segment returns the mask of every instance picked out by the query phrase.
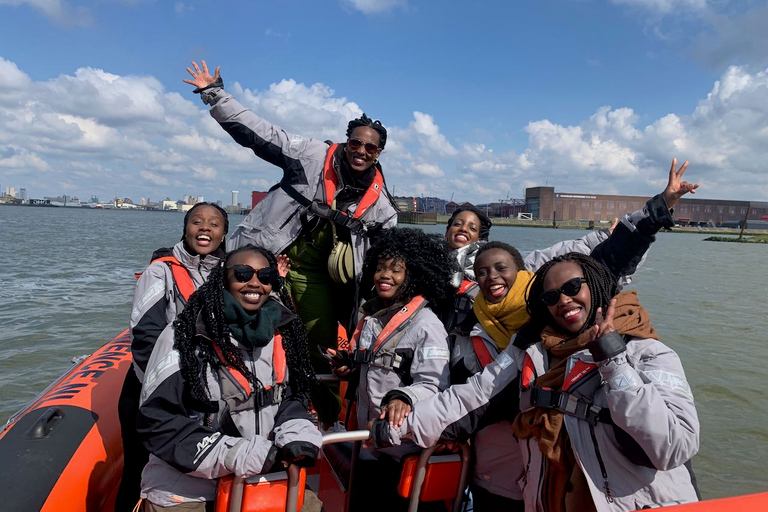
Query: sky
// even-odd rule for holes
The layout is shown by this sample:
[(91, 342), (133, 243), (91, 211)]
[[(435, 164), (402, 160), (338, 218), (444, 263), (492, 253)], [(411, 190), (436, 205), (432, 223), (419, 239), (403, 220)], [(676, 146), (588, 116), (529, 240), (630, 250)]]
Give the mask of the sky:
[(685, 177), (700, 184), (697, 198), (768, 200), (768, 3), (749, 0), (371, 0), (227, 0), (219, 2), (150, 0), (0, 0), (0, 187), (26, 188), (30, 198), (68, 194), (81, 198), (181, 199), (185, 194), (228, 204), (234, 189), (245, 204), (250, 190), (268, 190), (282, 173), (230, 139), (184, 80), (190, 61), (205, 59), (211, 67), (220, 66), (225, 88), (251, 110), (290, 133), (343, 142), (347, 122), (365, 113), (386, 125), (390, 138), (380, 158), (390, 191), (399, 196), (433, 196), (477, 203), (524, 197), (526, 186), (553, 186), (559, 192), (652, 195), (664, 189), (673, 157), (691, 162)]

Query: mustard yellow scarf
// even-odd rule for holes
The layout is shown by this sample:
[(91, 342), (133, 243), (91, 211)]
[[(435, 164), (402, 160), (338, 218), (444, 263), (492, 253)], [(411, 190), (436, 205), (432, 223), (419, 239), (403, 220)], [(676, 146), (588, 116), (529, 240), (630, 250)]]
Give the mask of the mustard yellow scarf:
[(494, 304), (489, 304), (481, 293), (476, 297), (473, 308), (478, 320), (482, 327), (491, 337), (499, 349), (503, 350), (509, 345), (511, 338), (530, 318), (526, 310), (525, 291), (534, 274), (526, 270), (520, 270), (517, 275), (512, 287), (500, 303)]

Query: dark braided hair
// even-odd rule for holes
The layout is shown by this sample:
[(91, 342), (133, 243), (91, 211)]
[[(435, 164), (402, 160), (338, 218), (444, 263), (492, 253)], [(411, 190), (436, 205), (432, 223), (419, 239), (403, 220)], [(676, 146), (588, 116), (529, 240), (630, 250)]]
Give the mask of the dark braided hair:
[(369, 127), (376, 131), (379, 135), (379, 147), (382, 151), (386, 145), (387, 135), (387, 130), (381, 123), (379, 120), (373, 120), (367, 117), (364, 112), (361, 117), (350, 121), (347, 128), (346, 135), (349, 140), (353, 131), (359, 127)]
[(461, 213), (468, 211), (473, 213), (478, 217), (480, 224), (478, 234), (478, 239), (482, 241), (488, 239), (492, 225), (492, 222), (484, 212), (477, 208), (471, 205), (469, 206), (460, 206), (452, 213), (447, 223), (446, 234), (448, 230), (453, 224), (456, 217)]
[[(246, 376), (256, 390), (262, 386), (244, 362), (240, 349), (231, 342), (231, 333), (225, 322), (223, 291), (228, 287), (225, 272), (228, 260), (234, 255), (248, 250), (264, 256), (271, 268), (277, 270), (276, 258), (270, 251), (250, 244), (227, 254), (220, 265), (212, 270), (206, 282), (191, 295), (186, 306), (174, 322), (175, 334), (174, 348), (179, 352), (182, 377), (190, 387), (194, 397), (205, 402), (209, 399), (205, 376), (207, 367), (217, 369), (222, 364), (210, 343), (197, 336), (196, 324), (199, 316), (204, 326), (207, 336), (218, 346), (227, 362)], [(291, 370), (289, 385), (297, 395), (308, 392), (309, 386), (314, 380), (306, 347), (306, 330), (296, 315), (290, 323), (278, 329), (283, 338), (287, 362)], [(282, 279), (273, 284), (273, 291), (280, 293), (282, 286)], [(294, 311), (293, 303), (289, 301), (284, 304), (289, 310)]]
[(506, 243), (497, 241), (489, 242), (481, 246), (477, 252), (475, 258), (475, 265), (481, 255), (489, 250), (498, 249), (505, 251), (511, 256), (514, 263), (518, 270), (525, 270), (525, 265), (524, 260), (519, 251), (512, 246)]
[(554, 321), (547, 306), (539, 299), (544, 290), (544, 281), (547, 274), (554, 265), (564, 262), (572, 262), (577, 264), (581, 269), (586, 280), (585, 284), (589, 287), (591, 298), (590, 310), (588, 318), (576, 336), (582, 333), (595, 324), (597, 309), (602, 308), (605, 313), (611, 300), (617, 293), (618, 289), (617, 280), (605, 265), (590, 257), (581, 253), (572, 252), (554, 258), (543, 265), (536, 272), (526, 292), (526, 305), (528, 313), (534, 321), (553, 325)]
[(408, 228), (384, 229), (374, 240), (372, 247), (367, 251), (363, 268), (362, 289), (369, 289), (373, 284), (373, 279), (379, 260), (398, 259), (406, 263), (406, 277), (397, 299), (407, 302), (417, 295), (423, 295), (433, 310), (441, 312), (448, 303), (452, 304), (455, 289), (451, 284), (451, 275), (459, 269), (456, 260), (450, 254), (441, 237), (436, 234), (428, 234), (418, 229)]
[(181, 240), (185, 240), (186, 234), (187, 224), (189, 219), (194, 211), (198, 208), (204, 206), (209, 206), (215, 208), (222, 215), (224, 223), (224, 234), (226, 235), (228, 232), (229, 224), (228, 215), (226, 211), (217, 204), (213, 203), (205, 202), (199, 202), (187, 211), (184, 218), (183, 231)]

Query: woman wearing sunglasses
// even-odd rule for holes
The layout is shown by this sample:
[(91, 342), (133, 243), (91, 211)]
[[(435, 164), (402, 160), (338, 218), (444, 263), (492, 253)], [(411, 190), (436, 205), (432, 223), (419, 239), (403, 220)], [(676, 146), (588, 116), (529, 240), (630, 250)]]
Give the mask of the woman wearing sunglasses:
[(215, 498), (217, 479), (228, 474), (245, 477), (261, 474), (290, 463), (307, 466), (313, 465), (321, 443), (321, 435), (307, 413), (309, 391), (314, 379), (307, 352), (304, 325), (289, 308), (290, 300), (281, 290), (282, 279), (278, 276), (276, 259), (269, 251), (253, 246), (245, 246), (229, 254), (195, 293), (174, 323), (162, 332), (148, 364), (137, 425), (140, 437), (152, 455), (142, 474), (143, 511), (154, 511), (183, 505), (185, 510), (209, 510)]
[(124, 450), (124, 465), (122, 478), (116, 502), (116, 512), (132, 511), (139, 498), (141, 472), (150, 455), (137, 438), (135, 427), (139, 404), (139, 396), (146, 366), (159, 335), (184, 307), (190, 294), (205, 282), (210, 272), (219, 265), (224, 255), (223, 244), (229, 227), (227, 213), (217, 204), (202, 202), (194, 205), (185, 215), (181, 240), (171, 249), (159, 249), (153, 254), (151, 263), (139, 276), (135, 290), (130, 325), (132, 337), (132, 367), (128, 370), (120, 396), (118, 406)]
[[(298, 313), (307, 325), (313, 363), (318, 372), (328, 367), (314, 346), (336, 348), (339, 322), (350, 334), (354, 328), (356, 308), (359, 304), (359, 284), (364, 256), (370, 245), (369, 235), (382, 227), (387, 228), (396, 225), (396, 209), (387, 190), (378, 158), (386, 145), (387, 132), (380, 122), (371, 120), (364, 114), (348, 124), (345, 143), (335, 144), (287, 133), (244, 107), (224, 90), (219, 68), (211, 75), (203, 60), (200, 67), (195, 61), (187, 69), (193, 79), (183, 81), (195, 86), (204, 103), (211, 106), (210, 113), (236, 141), (267, 161), (283, 168), (283, 180), (253, 210), (236, 229), (229, 241), (229, 250), (250, 243), (267, 248), (277, 254), (287, 253), (292, 263), (286, 282), (295, 301)], [(329, 426), (337, 419), (339, 408), (338, 398), (326, 392), (312, 396), (323, 424)], [(347, 256), (328, 261), (330, 257), (342, 253)]]
[[(526, 502), (540, 509), (559, 511), (581, 510), (626, 511), (674, 503), (699, 501), (694, 478), (688, 463), (699, 449), (699, 424), (693, 397), (679, 358), (671, 348), (660, 342), (647, 312), (639, 303), (635, 292), (617, 293), (616, 281), (606, 267), (588, 257), (574, 253), (553, 260), (538, 270), (527, 295), (528, 310), (532, 317), (546, 326), (525, 352), (521, 382), (520, 411), (512, 428), (520, 442), (523, 458), (529, 461), (523, 490)], [(532, 375), (525, 374), (525, 368), (532, 368)]]

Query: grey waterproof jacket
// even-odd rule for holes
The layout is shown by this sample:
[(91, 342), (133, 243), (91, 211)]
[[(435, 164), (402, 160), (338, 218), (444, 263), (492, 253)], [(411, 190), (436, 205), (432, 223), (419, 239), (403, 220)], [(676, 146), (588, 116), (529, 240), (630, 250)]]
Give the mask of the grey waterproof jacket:
[[(309, 420), (306, 401), (299, 397), (292, 397), (287, 386), (283, 387), (282, 398), (257, 405), (246, 400), (242, 390), (233, 384), (233, 379), (224, 372), (207, 370), (208, 403), (193, 398), (180, 370), (179, 353), (174, 347), (174, 328), (170, 324), (160, 336), (150, 359), (142, 388), (137, 430), (141, 439), (152, 455), (142, 473), (141, 496), (158, 505), (168, 507), (181, 503), (213, 501), (216, 495), (217, 478), (231, 474), (248, 477), (269, 471), (281, 451), (291, 443), (302, 443), (321, 447), (322, 437), (316, 426)], [(274, 337), (266, 346), (247, 349), (241, 346), (241, 355), (246, 365), (264, 387), (270, 386), (277, 389), (273, 361)], [(198, 321), (198, 336), (207, 337), (202, 323)], [(291, 313), (285, 309), (283, 322), (289, 321)], [(288, 383), (290, 374), (287, 370), (284, 383)]]
[[(253, 150), (257, 156), (281, 168), (284, 174), (283, 180), (294, 188), (300, 195), (309, 200), (327, 201), (323, 172), (329, 145), (322, 141), (288, 133), (250, 111), (219, 86), (202, 91), (201, 97), (206, 104), (211, 105), (210, 114), (238, 143)], [(274, 187), (237, 227), (228, 239), (227, 248), (232, 250), (250, 243), (280, 254), (297, 239), (302, 230), (301, 215), (306, 209), (294, 199), (281, 187)], [(397, 212), (385, 186), (378, 197), (359, 219), (368, 226), (388, 228), (396, 226)], [(353, 248), (356, 285), (355, 304), (358, 304), (358, 291), (365, 254), (371, 244), (368, 236), (352, 232), (351, 239)], [(333, 157), (333, 166), (338, 178), (338, 183), (342, 183), (340, 172), (342, 152), (338, 151)], [(353, 203), (347, 211), (353, 215), (359, 205)], [(337, 186), (335, 194), (339, 193), (343, 187)], [(314, 216), (308, 212), (308, 220)], [(380, 171), (380, 164), (375, 164)]]
[[(360, 380), (357, 390), (357, 419), (359, 427), (380, 416), (382, 399), (390, 392), (397, 391), (405, 400), (414, 404), (443, 390), (450, 385), (448, 336), (442, 323), (435, 313), (427, 307), (422, 307), (410, 319), (410, 323), (399, 333), (392, 337), (392, 343), (386, 343), (381, 346), (370, 363), (363, 363), (360, 367)], [(375, 340), (384, 327), (381, 318), (374, 315), (364, 317), (359, 339)], [(384, 353), (395, 355), (401, 359), (397, 369), (388, 364), (392, 357)]]
[[(685, 465), (699, 450), (699, 423), (693, 398), (679, 358), (673, 350), (657, 340), (629, 338), (627, 350), (598, 364), (601, 380), (598, 387), (575, 388), (574, 395), (579, 400), (610, 411), (610, 422), (599, 421), (593, 426), (587, 421), (565, 414), (565, 425), (578, 463), (586, 477), (597, 512), (627, 511), (673, 503), (697, 501), (697, 496), (690, 473)], [(516, 382), (527, 354), (534, 364), (536, 376), (548, 371), (548, 362), (541, 345), (537, 343), (523, 350), (512, 343), (479, 374), (474, 375), (465, 384), (455, 385), (429, 399), (419, 402), (399, 430), (389, 430), (390, 443), (399, 444), (401, 436), (410, 433), (417, 444), (423, 447), (434, 445), (448, 426), (487, 404), (494, 396)], [(519, 441), (525, 470), (519, 482), (529, 512), (543, 512), (539, 494), (545, 463), (535, 439)], [(594, 363), (589, 351), (583, 350), (569, 357), (567, 372), (579, 361)]]
[[(134, 370), (141, 381), (155, 343), (160, 334), (176, 317), (184, 307), (185, 302), (178, 292), (171, 269), (167, 263), (155, 260), (144, 270), (137, 282), (135, 290), (130, 322), (132, 337), (132, 353)], [(221, 260), (216, 254), (209, 254), (203, 259), (198, 255), (187, 253), (182, 240), (173, 247), (173, 255), (186, 269), (196, 289), (205, 282), (212, 269), (219, 265)]]

